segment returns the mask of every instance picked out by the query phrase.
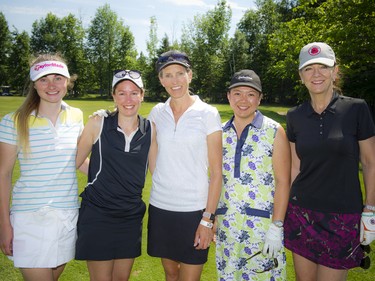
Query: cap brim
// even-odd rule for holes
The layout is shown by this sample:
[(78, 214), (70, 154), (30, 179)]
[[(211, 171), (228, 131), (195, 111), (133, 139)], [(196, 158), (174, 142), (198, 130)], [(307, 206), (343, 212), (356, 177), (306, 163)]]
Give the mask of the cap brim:
[(115, 78), (117, 79), (113, 81), (112, 88), (113, 88), (119, 83), (126, 80), (130, 81), (135, 84), (138, 88), (143, 89), (143, 84), (141, 80), (138, 83), (134, 80), (136, 79), (133, 79), (127, 76), (120, 78)]
[(36, 76), (30, 78), (34, 82), (38, 80), (40, 78), (44, 76), (54, 74), (61, 75), (67, 78), (71, 78), (70, 77), (69, 73), (65, 70), (61, 70), (61, 71), (54, 69), (55, 70), (51, 70), (43, 71), (37, 74)]
[(35, 82), (36, 81), (42, 77), (47, 75), (56, 74), (61, 75), (67, 78), (71, 78), (66, 64), (60, 61), (42, 61), (44, 62), (36, 63), (30, 67), (30, 77), (31, 81)]
[(262, 90), (258, 87), (252, 84), (250, 86), (250, 83), (239, 82), (229, 86), (228, 89), (229, 90), (230, 90), (236, 87), (242, 86), (246, 86), (254, 89), (261, 93), (262, 93)]
[(160, 67), (158, 71), (159, 72), (166, 67), (173, 64), (178, 64), (183, 66), (187, 68), (191, 67), (186, 63), (178, 61), (174, 61), (176, 60), (167, 62)]
[(306, 66), (308, 65), (315, 64), (321, 64), (325, 65), (329, 67), (333, 67), (335, 65), (335, 61), (331, 59), (325, 58), (316, 58), (314, 59), (308, 60), (308, 61), (299, 66), (299, 70), (300, 70)]

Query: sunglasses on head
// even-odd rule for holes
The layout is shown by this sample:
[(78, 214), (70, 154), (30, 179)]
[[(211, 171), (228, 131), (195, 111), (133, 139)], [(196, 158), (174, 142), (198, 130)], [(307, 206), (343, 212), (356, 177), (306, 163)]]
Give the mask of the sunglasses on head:
[(114, 76), (117, 78), (122, 78), (126, 76), (127, 75), (131, 78), (136, 79), (140, 78), (142, 73), (136, 70), (115, 70), (114, 72)]
[[(263, 270), (251, 270), (254, 271), (256, 273), (263, 273), (271, 270), (278, 267), (278, 262), (277, 258), (274, 258), (267, 263), (266, 268), (265, 266)], [(247, 261), (251, 259), (260, 254), (261, 254), (261, 251), (259, 251), (257, 252), (248, 258), (244, 260)]]

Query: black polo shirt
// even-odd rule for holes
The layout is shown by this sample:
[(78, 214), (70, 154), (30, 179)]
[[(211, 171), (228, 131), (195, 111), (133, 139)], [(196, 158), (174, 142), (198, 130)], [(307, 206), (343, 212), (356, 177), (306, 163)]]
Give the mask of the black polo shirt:
[(118, 112), (105, 118), (101, 133), (99, 138), (93, 146), (90, 160), (88, 180), (88, 184), (85, 189), (81, 194), (83, 204), (94, 205), (101, 208), (102, 211), (111, 212), (128, 212), (138, 207), (143, 204), (142, 197), (142, 192), (144, 185), (147, 171), (148, 155), (151, 142), (151, 127), (150, 122), (139, 115), (139, 128), (131, 140), (129, 151), (125, 151), (125, 136), (118, 126)]
[(318, 211), (335, 213), (362, 213), (363, 202), (359, 178), (359, 146), (358, 141), (367, 139), (375, 135), (375, 127), (368, 106), (364, 100), (341, 96), (335, 93), (331, 102), (321, 114), (316, 113), (312, 107), (310, 101), (289, 110), (287, 114), (287, 134), (290, 142), (294, 142), (297, 154), (301, 161), (300, 172), (292, 184), (290, 201), (302, 207)]

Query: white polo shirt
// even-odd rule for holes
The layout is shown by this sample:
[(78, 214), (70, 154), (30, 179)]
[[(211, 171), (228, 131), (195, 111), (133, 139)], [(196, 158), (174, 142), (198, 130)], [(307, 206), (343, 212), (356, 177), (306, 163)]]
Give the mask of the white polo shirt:
[[(11, 212), (18, 212), (33, 211), (46, 206), (59, 209), (74, 209), (79, 207), (77, 178), (76, 174), (75, 159), (77, 147), (77, 141), (83, 129), (83, 115), (81, 110), (63, 103), (61, 112), (55, 126), (46, 118), (38, 116), (34, 119), (35, 113), (31, 113), (29, 135), (30, 139), (30, 151), (28, 155), (24, 155), (21, 149), (18, 149), (18, 157), (21, 173), (13, 188)], [(17, 145), (17, 129), (14, 120), (14, 113), (10, 113), (3, 118), (0, 124), (0, 142), (13, 145)]]
[(184, 212), (200, 210), (206, 207), (209, 183), (208, 168), (207, 136), (214, 132), (222, 130), (220, 116), (216, 108), (201, 101), (198, 96), (194, 96), (195, 100), (194, 104), (180, 117), (176, 125), (170, 105), (170, 98), (164, 103), (157, 104), (152, 110), (148, 118), (155, 123), (157, 133), (158, 153), (156, 163), (156, 167), (152, 179), (152, 188), (149, 202), (154, 206), (161, 209), (172, 211), (180, 211)]

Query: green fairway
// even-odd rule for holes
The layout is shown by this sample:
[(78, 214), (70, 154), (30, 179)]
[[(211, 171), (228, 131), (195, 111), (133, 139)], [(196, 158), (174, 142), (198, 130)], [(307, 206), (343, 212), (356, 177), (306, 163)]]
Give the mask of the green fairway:
[[(147, 230), (147, 211), (146, 213), (143, 229), (143, 235), (142, 239), (143, 243), (141, 257), (137, 258), (134, 264), (130, 280), (135, 281), (160, 281), (165, 280), (163, 270), (159, 259), (149, 257), (146, 252)], [(89, 280), (89, 276), (87, 270), (85, 262), (77, 261), (70, 261), (60, 279), (62, 281), (72, 281)], [(112, 109), (114, 103), (110, 101), (66, 100), (69, 105), (76, 107), (81, 108), (84, 113), (85, 121), (87, 120), (88, 116), (98, 109)], [(12, 262), (1, 253), (0, 256), (0, 281), (10, 281), (23, 280), (18, 270), (14, 268)], [(375, 272), (375, 242), (372, 245), (373, 250), (371, 256), (373, 263), (369, 270), (356, 269), (350, 270), (348, 280), (355, 281), (370, 281), (374, 280)], [(15, 110), (23, 101), (23, 97), (4, 97), (0, 96), (0, 119), (7, 113)], [(285, 114), (289, 107), (274, 106), (260, 106), (262, 113), (276, 120), (285, 126)], [(214, 251), (214, 244), (210, 249), (208, 264), (205, 265), (201, 280), (208, 281), (212, 281), (216, 280), (216, 275)], [(224, 122), (231, 117), (232, 112), (229, 105), (215, 105), (218, 109)], [(290, 252), (287, 250), (287, 280), (295, 280), (292, 260)], [(151, 185), (151, 176), (147, 176), (143, 195), (144, 201), (148, 203)], [(143, 103), (140, 112), (140, 114), (146, 117), (155, 103)], [(86, 176), (78, 172), (79, 188), (81, 193), (86, 183)], [(14, 178), (15, 180), (19, 174), (19, 170), (16, 166)]]

